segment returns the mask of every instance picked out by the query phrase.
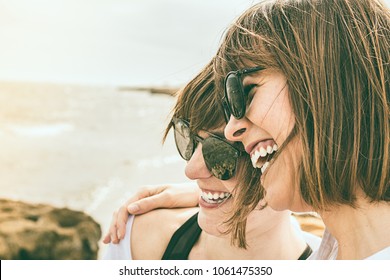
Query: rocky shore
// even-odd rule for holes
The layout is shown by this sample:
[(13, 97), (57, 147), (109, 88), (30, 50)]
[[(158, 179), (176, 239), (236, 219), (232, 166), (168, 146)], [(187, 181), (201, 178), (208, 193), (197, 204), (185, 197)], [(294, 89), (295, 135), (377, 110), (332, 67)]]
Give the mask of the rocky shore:
[(118, 91), (121, 92), (147, 92), (153, 94), (163, 94), (171, 96), (175, 96), (175, 95), (179, 90), (179, 88), (173, 87), (118, 87)]
[[(171, 133), (163, 146), (161, 140), (168, 121), (168, 116), (175, 100), (168, 94), (153, 94), (151, 89), (147, 91), (122, 91), (115, 87), (7, 82), (0, 82), (0, 170), (1, 176), (0, 198), (37, 204), (45, 204), (62, 209), (66, 208), (84, 212), (93, 218), (101, 227), (102, 233), (106, 233), (110, 224), (112, 214), (122, 203), (142, 186), (163, 183), (178, 183), (188, 180), (183, 172), (185, 163), (178, 154)], [(34, 232), (34, 239), (16, 241), (16, 238), (22, 239), (22, 230), (18, 224), (3, 228), (9, 222), (0, 225), (0, 247), (8, 250), (6, 255), (0, 253), (0, 258), (19, 258), (17, 251), (24, 247), (29, 254), (35, 250), (31, 247), (27, 247), (27, 242), (42, 242)], [(23, 218), (24, 229), (34, 228), (40, 230), (33, 221)], [(103, 254), (106, 247), (100, 239), (98, 257)], [(52, 231), (57, 233), (65, 229), (51, 223)], [(80, 252), (67, 258), (94, 258), (91, 256), (82, 256)], [(39, 258), (65, 258), (65, 255), (46, 255)], [(11, 238), (4, 243), (5, 230)], [(81, 242), (83, 237), (79, 237), (71, 242)], [(11, 234), (12, 229), (19, 231)]]
[(58, 208), (45, 204), (31, 204), (18, 201), (0, 199), (0, 259), (29, 260), (29, 259), (52, 260), (88, 260), (97, 259), (98, 253), (98, 242), (101, 237), (101, 227), (94, 219), (82, 212), (73, 210), (66, 208)]
[[(113, 212), (142, 186), (149, 185), (188, 182), (184, 173), (185, 161), (178, 155), (172, 133), (162, 146), (161, 141), (175, 99), (170, 96), (178, 89), (170, 88), (120, 88), (46, 84), (18, 83), (0, 83), (0, 165), (1, 179), (0, 198), (0, 259), (95, 259), (102, 255), (107, 247), (102, 242), (100, 236), (108, 230)], [(310, 221), (304, 229), (322, 234), (323, 226), (318, 218), (300, 216), (299, 222)]]

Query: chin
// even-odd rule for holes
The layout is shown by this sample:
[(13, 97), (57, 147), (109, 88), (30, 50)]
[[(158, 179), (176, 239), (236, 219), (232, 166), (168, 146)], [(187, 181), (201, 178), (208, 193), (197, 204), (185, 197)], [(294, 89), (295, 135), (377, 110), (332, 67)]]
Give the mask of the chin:
[(198, 223), (202, 230), (207, 233), (214, 236), (218, 236), (219, 237), (224, 235), (223, 232), (227, 229), (224, 229), (223, 223), (229, 218), (228, 214), (224, 207), (220, 207), (219, 209), (203, 209), (201, 206), (198, 216)]
[(292, 210), (291, 208), (290, 210), (291, 203), (290, 205), (289, 200), (284, 193), (284, 195), (282, 195), (276, 194), (271, 191), (267, 190), (266, 193), (264, 200), (267, 202), (267, 206), (268, 206), (274, 210), (277, 211)]
[(217, 237), (222, 235), (221, 231), (219, 230), (219, 226), (218, 226), (221, 221), (220, 220), (214, 221), (212, 219), (208, 219), (204, 217), (203, 217), (201, 213), (199, 213), (198, 218), (198, 223), (201, 229), (208, 234), (215, 236), (217, 236)]
[(288, 210), (296, 212), (304, 212), (313, 211), (311, 207), (303, 201), (299, 194), (291, 194), (289, 197), (287, 192), (286, 191), (281, 194), (277, 194), (269, 192), (268, 191), (266, 195), (265, 198), (267, 205), (276, 211), (283, 211)]

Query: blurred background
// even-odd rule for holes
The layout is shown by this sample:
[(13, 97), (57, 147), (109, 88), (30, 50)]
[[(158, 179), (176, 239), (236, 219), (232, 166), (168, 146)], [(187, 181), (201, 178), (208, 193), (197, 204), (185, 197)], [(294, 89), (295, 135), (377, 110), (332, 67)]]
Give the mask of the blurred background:
[(257, 1), (247, 0), (217, 0), (200, 2), (192, 0), (82, 0), (0, 0), (0, 56), (1, 62), (0, 79), (10, 81), (24, 81), (98, 85), (145, 86), (156, 85), (177, 86), (187, 82), (208, 60), (215, 52), (219, 44), (222, 33), (231, 21), (243, 11)]
[[(177, 0), (0, 0), (0, 197), (36, 203), (46, 203), (60, 207), (67, 207), (88, 213), (101, 225), (103, 233), (107, 231), (113, 211), (141, 186), (160, 183), (176, 183), (186, 181), (184, 170), (185, 162), (178, 156), (171, 133), (163, 146), (161, 140), (170, 110), (175, 102), (174, 98), (168, 94), (187, 83), (215, 54), (224, 31), (235, 18), (257, 1), (247, 0), (215, 0), (211, 1)], [(101, 252), (106, 248), (101, 244)]]
[(161, 140), (170, 110), (176, 100), (168, 94), (158, 94), (172, 91), (188, 82), (215, 54), (223, 32), (234, 19), (256, 1), (242, 0), (216, 0), (212, 1), (174, 0), (0, 0), (0, 181), (0, 197), (35, 203), (46, 203), (59, 207), (67, 207), (89, 213), (101, 226), (104, 234), (107, 230), (113, 211), (141, 186), (160, 183), (174, 183), (186, 181), (184, 170), (185, 162), (178, 156), (171, 134), (163, 146)]

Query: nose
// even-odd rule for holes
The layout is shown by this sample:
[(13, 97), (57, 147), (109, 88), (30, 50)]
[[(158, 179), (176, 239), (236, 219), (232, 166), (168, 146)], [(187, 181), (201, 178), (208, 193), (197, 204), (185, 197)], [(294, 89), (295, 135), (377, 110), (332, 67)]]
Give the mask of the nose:
[(239, 120), (238, 120), (232, 116), (231, 116), (228, 123), (225, 128), (224, 131), (225, 136), (228, 140), (236, 142), (241, 141), (243, 136), (244, 136), (246, 131), (248, 130), (249, 124), (248, 120), (245, 117)]
[(208, 169), (207, 168), (204, 159), (202, 151), (202, 146), (200, 142), (191, 158), (187, 163), (186, 167), (185, 168), (185, 173), (188, 178), (192, 180), (200, 179), (204, 178), (208, 178), (212, 175)]

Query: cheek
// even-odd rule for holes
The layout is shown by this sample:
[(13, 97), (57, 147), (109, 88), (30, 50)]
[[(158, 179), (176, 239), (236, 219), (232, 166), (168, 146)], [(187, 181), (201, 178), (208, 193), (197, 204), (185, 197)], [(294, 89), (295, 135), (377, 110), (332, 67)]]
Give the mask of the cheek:
[(284, 90), (275, 96), (267, 96), (265, 93), (257, 94), (256, 93), (248, 109), (247, 117), (257, 126), (264, 130), (280, 145), (282, 144), (294, 127), (295, 119), (289, 100), (287, 90)]
[(298, 144), (295, 138), (290, 143), (268, 169), (266, 173), (262, 177), (262, 183), (266, 191), (266, 196), (265, 198), (272, 208), (279, 210), (291, 209), (299, 201), (301, 201), (301, 197), (299, 191), (299, 165), (301, 161), (301, 151), (299, 143)]
[(189, 179), (194, 180), (202, 178), (207, 178), (211, 176), (210, 173), (207, 168), (204, 161), (202, 152), (201, 147), (201, 145), (198, 145), (198, 146), (191, 158), (187, 163), (185, 167), (185, 174)]
[(233, 179), (222, 181), (221, 182), (228, 192), (232, 193), (237, 184), (237, 181), (234, 177)]

